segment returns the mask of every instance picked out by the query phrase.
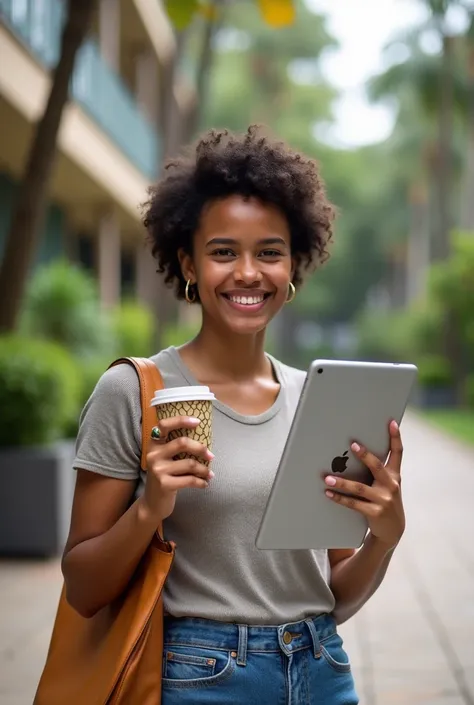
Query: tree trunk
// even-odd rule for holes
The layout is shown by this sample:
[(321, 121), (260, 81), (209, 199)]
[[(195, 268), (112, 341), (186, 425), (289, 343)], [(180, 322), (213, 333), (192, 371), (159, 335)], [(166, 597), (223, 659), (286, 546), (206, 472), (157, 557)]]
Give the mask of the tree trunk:
[[(162, 158), (163, 162), (176, 155), (186, 140), (186, 124), (189, 117), (183, 115), (175, 95), (175, 88), (179, 65), (187, 37), (186, 32), (182, 32), (177, 35), (177, 48), (174, 56), (162, 70), (160, 80), (159, 111), (159, 127), (162, 137)], [(162, 276), (157, 275), (156, 297), (156, 305), (154, 309), (156, 317), (156, 330), (155, 343), (158, 350), (163, 347), (164, 334), (166, 326), (173, 323), (178, 318), (178, 303), (172, 290), (166, 286)], [(162, 164), (160, 164), (158, 172), (162, 171)]]
[(409, 199), (411, 218), (408, 244), (407, 248), (406, 279), (407, 290), (405, 298), (407, 305), (411, 305), (426, 293), (427, 274), (429, 263), (429, 242), (428, 219), (428, 196), (426, 184), (420, 181), (413, 183), (409, 193)]
[(64, 108), (68, 100), (70, 81), (74, 67), (77, 52), (87, 34), (96, 0), (68, 0), (66, 20), (62, 35), (60, 58), (52, 76), (51, 89), (43, 115), (37, 125), (31, 144), (6, 240), (4, 255), (0, 271), (0, 331), (10, 331), (15, 329), (19, 316), (26, 287), (27, 277), (34, 258), (45, 214), (49, 184), (55, 159), (57, 138)]
[(452, 223), (452, 171), (451, 167), (452, 155), (453, 109), (453, 38), (443, 34), (443, 58), (441, 66), (440, 79), (439, 114), (439, 126), (437, 164), (437, 224), (432, 251), (433, 259), (437, 261), (446, 259), (450, 253), (450, 239)]
[(187, 37), (186, 32), (180, 32), (177, 36), (177, 45), (175, 55), (162, 70), (160, 84), (159, 109), (159, 120), (163, 143), (163, 152), (162, 156), (164, 161), (171, 156), (175, 156), (185, 140), (184, 122), (175, 93), (175, 88), (181, 59)]
[(193, 137), (198, 131), (200, 127), (202, 111), (208, 97), (208, 93), (213, 55), (213, 41), (220, 25), (216, 18), (211, 15), (206, 21), (203, 33), (201, 50), (196, 75), (196, 91), (198, 99), (193, 107), (188, 125), (188, 133), (189, 137)]
[(463, 228), (474, 233), (474, 35), (470, 40), (468, 59), (469, 101), (468, 105), (467, 126), (467, 162), (464, 181), (464, 207)]

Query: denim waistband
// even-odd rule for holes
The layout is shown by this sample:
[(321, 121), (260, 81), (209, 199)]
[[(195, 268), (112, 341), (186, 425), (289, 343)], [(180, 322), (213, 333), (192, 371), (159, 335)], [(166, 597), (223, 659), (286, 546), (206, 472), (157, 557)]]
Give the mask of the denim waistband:
[(320, 642), (328, 638), (336, 632), (336, 623), (332, 615), (324, 614), (316, 617), (276, 626), (258, 626), (229, 623), (197, 618), (175, 618), (167, 616), (164, 620), (164, 641), (166, 645), (200, 646), (237, 652), (237, 663), (245, 665), (247, 652), (271, 652), (282, 651), (288, 655), (301, 649), (310, 647), (317, 659), (320, 655)]

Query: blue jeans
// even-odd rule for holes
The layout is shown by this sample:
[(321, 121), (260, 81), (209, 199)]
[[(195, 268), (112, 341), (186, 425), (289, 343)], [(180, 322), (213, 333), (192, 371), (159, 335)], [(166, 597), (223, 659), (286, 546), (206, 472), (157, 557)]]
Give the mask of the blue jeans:
[(358, 705), (358, 701), (348, 659), (337, 631), (334, 619), (327, 614), (312, 619), (280, 626), (249, 626), (192, 618), (165, 618), (162, 705)]

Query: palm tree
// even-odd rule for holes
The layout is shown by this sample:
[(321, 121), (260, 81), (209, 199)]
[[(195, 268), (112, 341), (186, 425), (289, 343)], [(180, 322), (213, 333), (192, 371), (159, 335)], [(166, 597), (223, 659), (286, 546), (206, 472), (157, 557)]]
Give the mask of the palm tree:
[(55, 160), (58, 133), (64, 108), (68, 100), (70, 82), (77, 53), (88, 31), (97, 0), (67, 0), (66, 19), (62, 35), (60, 57), (52, 77), (51, 88), (44, 112), (37, 125), (32, 139), (6, 240), (4, 254), (0, 269), (0, 331), (9, 331), (15, 329), (20, 312), (26, 286), (27, 277), (34, 258), (47, 203), (48, 188)]
[[(374, 78), (370, 85), (370, 96), (375, 100), (395, 96), (400, 107), (402, 101), (414, 103), (420, 112), (419, 118), (412, 110), (412, 118), (418, 124), (425, 123), (424, 133), (420, 135), (420, 145), (413, 155), (423, 155), (425, 174), (430, 183), (432, 209), (431, 242), (430, 251), (432, 260), (443, 260), (449, 255), (453, 213), (452, 194), (455, 171), (455, 128), (454, 116), (455, 110), (461, 113), (466, 110), (466, 85), (465, 74), (460, 59), (460, 39), (443, 34), (443, 50), (438, 56), (426, 55), (419, 47), (420, 29), (403, 38), (410, 53), (408, 61), (391, 66), (385, 73)], [(404, 129), (413, 135), (413, 127), (405, 122)], [(437, 136), (433, 136), (431, 128), (437, 124)]]

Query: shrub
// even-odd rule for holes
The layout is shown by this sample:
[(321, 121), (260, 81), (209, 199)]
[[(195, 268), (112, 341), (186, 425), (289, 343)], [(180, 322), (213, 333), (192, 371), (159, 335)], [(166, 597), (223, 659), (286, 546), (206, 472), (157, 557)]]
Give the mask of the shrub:
[(199, 331), (199, 324), (178, 324), (168, 325), (163, 332), (162, 344), (164, 349), (170, 346), (180, 346), (193, 339)]
[(465, 395), (464, 393), (466, 403), (469, 408), (474, 410), (474, 374), (470, 374), (466, 379), (465, 384)]
[(419, 372), (418, 379), (420, 386), (425, 387), (438, 388), (450, 386), (453, 382), (453, 376), (451, 366), (448, 360), (439, 355), (426, 355), (418, 360), (418, 368)]
[(356, 323), (357, 347), (357, 353), (358, 357), (375, 360), (386, 361), (407, 359), (412, 355), (414, 346), (411, 322), (406, 315), (390, 312), (380, 311), (382, 312), (369, 312), (360, 316)]
[(62, 436), (66, 427), (77, 417), (81, 382), (76, 363), (70, 353), (56, 343), (28, 338), (15, 335), (0, 336), (0, 446), (34, 445), (46, 443)]
[(416, 362), (419, 357), (431, 352), (441, 350), (441, 312), (438, 306), (424, 304), (404, 312), (396, 311), (368, 312), (359, 317), (357, 322), (358, 356), (370, 359), (405, 362)]
[(150, 357), (154, 352), (154, 335), (155, 335), (153, 315), (149, 309), (138, 302), (131, 300), (127, 300), (115, 309), (112, 315), (112, 329), (115, 341), (116, 348), (115, 353), (115, 357), (128, 356)]
[(39, 269), (34, 276), (26, 298), (22, 329), (26, 335), (48, 339), (62, 344), (77, 356), (86, 356), (90, 357), (101, 354), (113, 354), (113, 339), (108, 321), (101, 311), (95, 282), (88, 274), (78, 267), (64, 260), (59, 260)]

